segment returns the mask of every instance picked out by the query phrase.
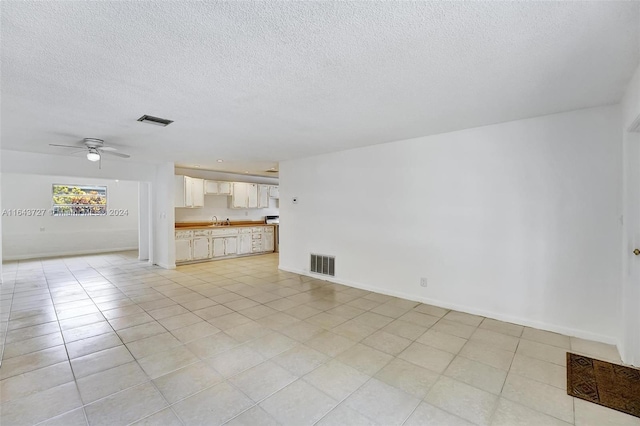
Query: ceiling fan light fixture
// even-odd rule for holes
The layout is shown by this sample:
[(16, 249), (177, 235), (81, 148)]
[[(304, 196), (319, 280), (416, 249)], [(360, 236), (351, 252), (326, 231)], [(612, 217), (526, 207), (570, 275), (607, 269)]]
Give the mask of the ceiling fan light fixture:
[(87, 159), (90, 161), (95, 162), (100, 160), (100, 153), (94, 148), (90, 148), (88, 153), (87, 154)]

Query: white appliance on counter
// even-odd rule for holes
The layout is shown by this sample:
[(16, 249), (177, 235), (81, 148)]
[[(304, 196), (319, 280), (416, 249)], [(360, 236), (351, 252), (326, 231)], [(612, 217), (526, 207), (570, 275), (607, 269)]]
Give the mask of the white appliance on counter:
[(265, 224), (275, 224), (274, 240), (275, 252), (279, 252), (279, 216), (265, 216)]

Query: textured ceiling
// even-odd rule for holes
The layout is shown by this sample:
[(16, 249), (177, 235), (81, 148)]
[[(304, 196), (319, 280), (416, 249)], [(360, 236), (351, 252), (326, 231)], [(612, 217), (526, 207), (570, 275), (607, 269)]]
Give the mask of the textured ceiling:
[[(131, 2), (6, 2), (1, 2), (2, 36), (2, 148), (53, 153), (48, 143), (74, 143), (85, 137), (97, 137), (119, 146), (139, 161), (141, 157), (206, 168), (259, 172), (275, 165), (276, 161), (575, 109), (618, 102), (639, 60), (640, 2)], [(165, 128), (135, 122), (143, 113), (176, 120)]]

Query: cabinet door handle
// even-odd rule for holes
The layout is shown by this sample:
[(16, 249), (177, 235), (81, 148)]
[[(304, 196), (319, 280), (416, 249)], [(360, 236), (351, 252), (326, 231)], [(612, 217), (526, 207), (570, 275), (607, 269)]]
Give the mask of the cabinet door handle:
[(637, 256), (640, 255), (640, 249), (636, 249), (638, 248), (634, 249), (633, 253)]

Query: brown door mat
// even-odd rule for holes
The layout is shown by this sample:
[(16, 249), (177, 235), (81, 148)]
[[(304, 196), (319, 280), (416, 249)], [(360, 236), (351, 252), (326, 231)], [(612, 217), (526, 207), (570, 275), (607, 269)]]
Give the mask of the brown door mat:
[(640, 370), (567, 352), (567, 393), (572, 396), (638, 417), (640, 417)]

